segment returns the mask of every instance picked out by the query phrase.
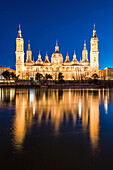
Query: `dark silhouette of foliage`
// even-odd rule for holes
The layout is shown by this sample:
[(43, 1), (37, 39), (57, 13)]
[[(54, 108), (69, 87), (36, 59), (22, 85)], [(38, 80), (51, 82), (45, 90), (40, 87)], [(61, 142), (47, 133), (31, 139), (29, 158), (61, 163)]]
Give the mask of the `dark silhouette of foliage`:
[(64, 77), (62, 73), (60, 71), (58, 75), (58, 80), (61, 81), (62, 81)]
[(45, 78), (46, 80), (51, 79), (52, 79), (52, 76), (51, 75), (46, 73)]
[(13, 79), (17, 79), (17, 77), (15, 73), (13, 72), (11, 72), (10, 75), (12, 78)]
[(2, 73), (2, 74), (6, 80), (10, 80), (10, 72), (7, 70)]
[(98, 79), (99, 78), (97, 74), (95, 72), (92, 76), (93, 79)]
[(92, 78), (90, 78), (86, 81), (90, 84), (94, 82), (93, 81)]
[(73, 74), (72, 78), (75, 82), (75, 76)]
[(98, 76), (95, 72), (92, 76), (94, 83), (95, 84), (97, 84), (99, 76), (98, 78)]
[(43, 77), (43, 75), (39, 73), (37, 73), (35, 77), (35, 79), (40, 81)]

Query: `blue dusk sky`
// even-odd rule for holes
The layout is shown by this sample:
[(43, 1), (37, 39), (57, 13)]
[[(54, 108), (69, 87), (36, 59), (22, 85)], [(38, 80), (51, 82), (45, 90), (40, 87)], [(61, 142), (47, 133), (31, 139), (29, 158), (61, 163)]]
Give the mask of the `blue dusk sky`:
[(54, 49), (57, 39), (60, 49), (60, 51), (65, 59), (68, 50), (69, 55), (71, 61), (72, 60), (74, 51), (75, 49), (78, 61), (82, 55), (82, 51), (84, 42), (86, 40), (88, 52), (88, 57), (90, 60), (90, 40), (92, 36), (93, 32), (93, 28), (94, 22), (96, 25), (97, 35), (99, 39), (99, 68), (103, 69), (107, 67), (113, 68), (113, 0), (51, 0), (18, 0), (20, 1), (12, 0), (5, 0), (0, 2), (0, 22), (1, 20), (0, 29), (0, 66), (6, 66), (15, 69), (15, 54), (16, 40), (18, 33), (18, 25), (21, 24), (22, 36), (24, 38), (25, 46), (25, 54), (27, 49), (28, 40), (30, 40), (32, 50), (34, 59), (37, 60), (39, 49), (44, 61), (46, 52), (47, 50), (48, 54), (50, 60), (51, 56), (54, 51)]

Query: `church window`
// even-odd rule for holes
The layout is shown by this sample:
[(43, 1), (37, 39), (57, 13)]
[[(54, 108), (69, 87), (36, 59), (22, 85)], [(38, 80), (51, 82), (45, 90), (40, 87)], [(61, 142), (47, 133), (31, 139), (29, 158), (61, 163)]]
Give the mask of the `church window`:
[(20, 60), (20, 55), (18, 58), (19, 62)]

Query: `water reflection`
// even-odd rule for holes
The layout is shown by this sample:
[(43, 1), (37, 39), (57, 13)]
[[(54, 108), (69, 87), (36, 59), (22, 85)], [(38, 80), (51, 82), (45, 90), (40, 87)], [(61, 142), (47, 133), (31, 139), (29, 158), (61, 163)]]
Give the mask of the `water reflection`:
[(0, 106), (3, 107), (1, 106), (6, 106), (8, 104), (10, 107), (12, 104), (12, 103), (15, 99), (15, 90), (13, 87), (12, 89), (6, 88), (0, 88)]
[(105, 108), (105, 113), (108, 113), (108, 104), (109, 102), (113, 102), (113, 98), (112, 91), (101, 89), (103, 90), (50, 90), (46, 91), (33, 89), (0, 89), (0, 105), (4, 105), (8, 99), (11, 103), (14, 99), (15, 101), (15, 114), (13, 124), (13, 134), (14, 136), (13, 143), (16, 149), (20, 150), (22, 147), (26, 134), (29, 132), (33, 125), (35, 121), (39, 127), (43, 125), (44, 124), (46, 125), (51, 124), (51, 128), (54, 129), (54, 135), (58, 135), (59, 134), (64, 122), (68, 124), (71, 117), (71, 124), (75, 129), (78, 125), (82, 127), (83, 134), (84, 133), (89, 133), (92, 148), (94, 149), (98, 147), (99, 135), (99, 104), (103, 104)]

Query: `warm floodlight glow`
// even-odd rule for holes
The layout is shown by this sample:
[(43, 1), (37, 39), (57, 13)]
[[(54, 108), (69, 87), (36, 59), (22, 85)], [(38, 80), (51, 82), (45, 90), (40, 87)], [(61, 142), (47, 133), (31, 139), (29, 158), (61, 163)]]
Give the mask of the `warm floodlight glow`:
[[(76, 126), (77, 121), (81, 120), (81, 124), (83, 128), (84, 133), (85, 133), (89, 127), (89, 129), (91, 144), (93, 149), (97, 148), (98, 144), (99, 136), (99, 105), (103, 100), (103, 91), (92, 91), (92, 93), (87, 90), (74, 90), (65, 91), (61, 90), (49, 91), (43, 91), (39, 93), (38, 92), (37, 90), (31, 90), (27, 89), (25, 90), (20, 90), (17, 92), (16, 99), (16, 113), (13, 125), (13, 129), (14, 138), (13, 143), (16, 149), (18, 149), (18, 150), (22, 148), (22, 144), (23, 142), (28, 129), (32, 127), (33, 122), (33, 118), (36, 114), (37, 116), (37, 123), (40, 127), (43, 122), (43, 116), (45, 119), (45, 123), (49, 124), (50, 122), (53, 127), (54, 131), (54, 135), (58, 135), (59, 132), (60, 134), (60, 129), (64, 121), (68, 124), (71, 115), (73, 122), (73, 126)], [(104, 95), (104, 104), (106, 112), (107, 114), (109, 96), (108, 91), (105, 91)], [(2, 92), (2, 97), (1, 101), (2, 101), (6, 98), (10, 97), (10, 101), (14, 96), (14, 91), (10, 90), (11, 95), (5, 96), (3, 95), (7, 95), (5, 91), (0, 91), (1, 94)], [(38, 93), (38, 97), (37, 99), (37, 95)], [(99, 98), (100, 95), (100, 100)]]
[(81, 79), (81, 75), (84, 79), (87, 79), (87, 76), (91, 77), (93, 73), (97, 73), (98, 75), (99, 61), (99, 54), (98, 43), (98, 39), (96, 35), (96, 30), (94, 25), (93, 36), (91, 39), (90, 61), (89, 63), (88, 59), (88, 52), (86, 46), (86, 41), (84, 41), (84, 47), (82, 53), (82, 60), (78, 61), (76, 57), (75, 50), (74, 52), (73, 59), (74, 60), (70, 61), (68, 52), (65, 61), (63, 62), (64, 59), (62, 55), (59, 50), (58, 40), (57, 42), (56, 40), (55, 51), (51, 57), (51, 61), (50, 63), (49, 57), (46, 52), (45, 61), (42, 61), (40, 50), (39, 53), (38, 58), (36, 62), (33, 60), (32, 59), (32, 53), (30, 45), (30, 42), (28, 42), (28, 48), (26, 52), (26, 60), (24, 64), (24, 41), (21, 34), (21, 30), (19, 27), (18, 36), (16, 40), (16, 74), (17, 76), (20, 75), (19, 78), (22, 79), (29, 79), (32, 77), (35, 81), (35, 76), (37, 72), (41, 73), (41, 74), (45, 75), (46, 73), (51, 75), (53, 79), (53, 80), (57, 80), (58, 78), (59, 71), (61, 71), (63, 75), (65, 80), (71, 80), (76, 79), (74, 80), (79, 80)]

